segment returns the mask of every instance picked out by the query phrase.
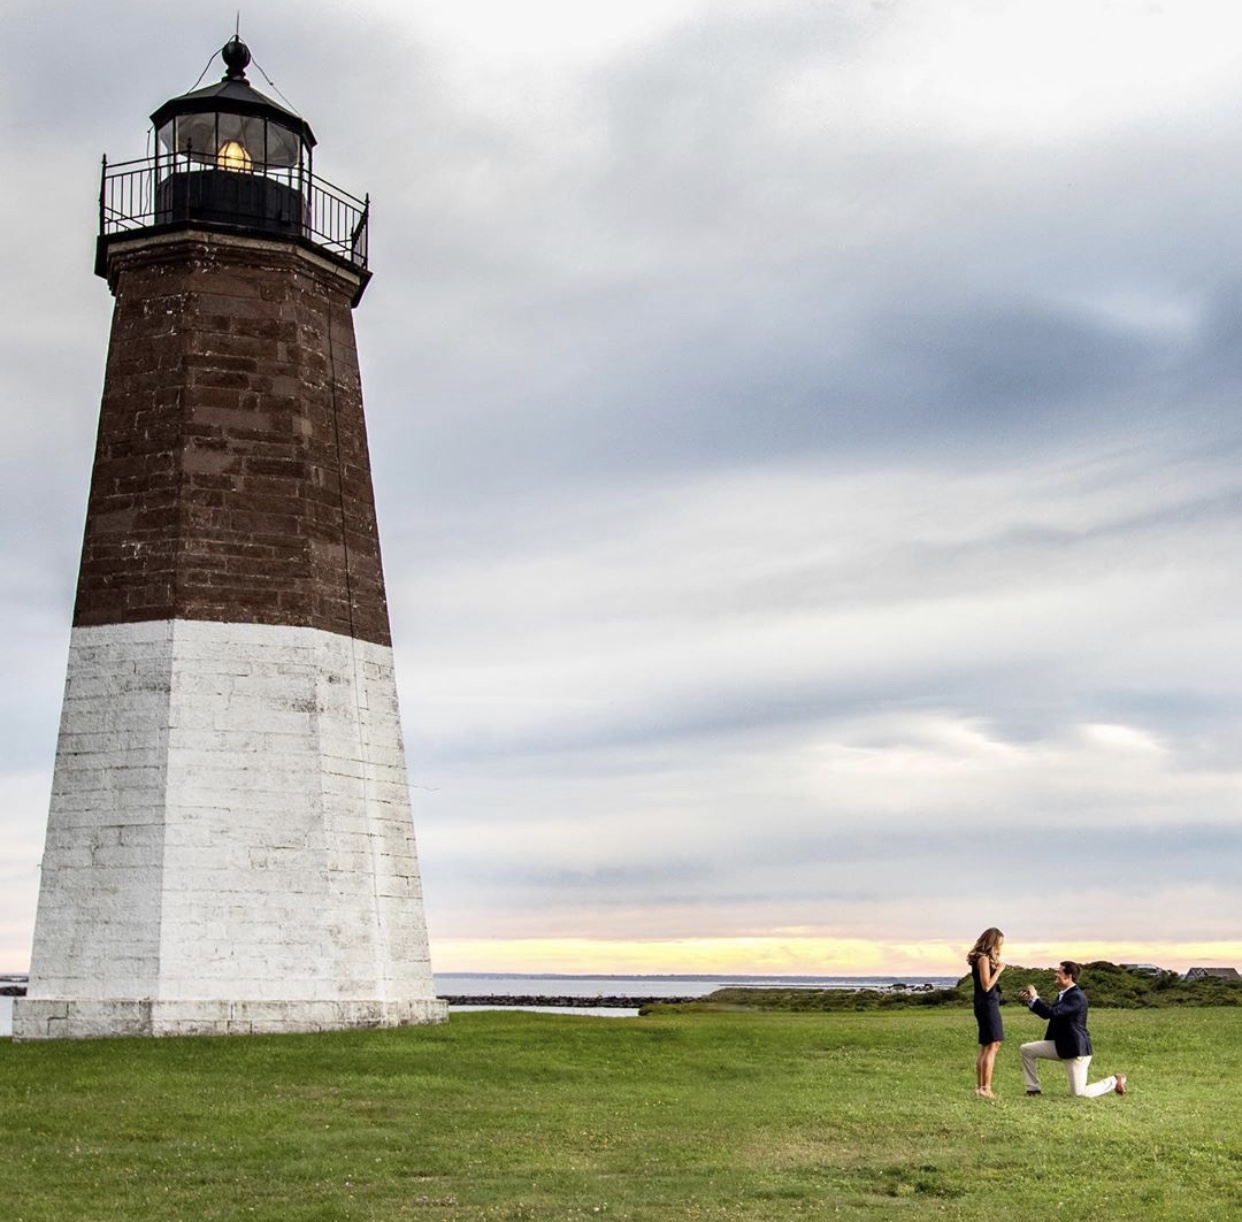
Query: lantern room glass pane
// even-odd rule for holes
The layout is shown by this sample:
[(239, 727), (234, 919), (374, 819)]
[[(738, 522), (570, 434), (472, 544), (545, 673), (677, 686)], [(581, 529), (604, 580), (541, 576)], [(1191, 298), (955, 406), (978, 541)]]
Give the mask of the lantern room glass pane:
[(214, 162), (217, 144), (216, 135), (216, 113), (212, 113), (177, 116), (171, 124), (173, 137), (171, 148), (173, 152), (188, 155), (196, 162), (209, 163)]
[(267, 139), (266, 160), (269, 165), (283, 167), (292, 167), (301, 164), (302, 154), (302, 143), (299, 135), (294, 131), (268, 119), (267, 124)]
[(217, 153), (229, 146), (240, 146), (252, 162), (263, 162), (263, 140), (262, 121), (224, 113), (220, 113), (216, 115), (218, 137)]

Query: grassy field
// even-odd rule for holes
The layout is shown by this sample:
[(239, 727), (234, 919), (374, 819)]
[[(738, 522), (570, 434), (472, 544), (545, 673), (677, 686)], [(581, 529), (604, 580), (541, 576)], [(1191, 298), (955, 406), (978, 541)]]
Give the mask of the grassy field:
[(1042, 1098), (1024, 1097), (1016, 1045), (1043, 1033), (1026, 1011), (1008, 1014), (994, 1103), (974, 1096), (973, 1020), (968, 1012), (919, 1011), (859, 1015), (675, 1014), (620, 1020), (490, 1011), (455, 1015), (447, 1027), (310, 1036), (0, 1045), (0, 1197), (6, 1218), (20, 1222), (263, 1220), (285, 1222), (512, 1219), (1010, 1219), (1057, 1213), (1065, 1219), (1228, 1220), (1242, 1215), (1242, 1011), (1108, 1011), (1092, 1015), (1099, 1075), (1121, 1068), (1131, 1075), (1131, 1095), (1069, 1100), (1059, 1066), (1048, 1065)]

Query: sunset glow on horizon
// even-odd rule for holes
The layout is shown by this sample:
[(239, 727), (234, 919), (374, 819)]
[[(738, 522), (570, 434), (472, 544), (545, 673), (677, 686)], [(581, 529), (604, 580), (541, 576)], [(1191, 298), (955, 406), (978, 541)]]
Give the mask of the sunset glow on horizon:
[[(432, 944), (433, 969), (441, 973), (498, 974), (503, 973), (573, 975), (661, 975), (964, 976), (966, 947), (938, 942), (888, 944), (863, 940), (774, 935), (769, 937), (675, 939), (652, 941), (569, 939), (445, 939)], [(1049, 967), (1066, 958), (1083, 962), (1148, 963), (1184, 973), (1190, 966), (1230, 966), (1242, 962), (1242, 940), (1186, 943), (1007, 942), (1003, 956), (1007, 962), (1028, 967)]]

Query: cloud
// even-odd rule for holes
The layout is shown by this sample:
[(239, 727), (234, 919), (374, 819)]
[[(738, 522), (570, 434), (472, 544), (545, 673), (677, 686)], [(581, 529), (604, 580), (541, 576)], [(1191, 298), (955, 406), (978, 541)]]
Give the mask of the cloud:
[[(884, 944), (913, 964), (995, 921), (1037, 945), (1090, 936), (1212, 944), (1237, 913), (1232, 882), (1242, 698), (1230, 661), (1238, 653), (1239, 373), (1238, 85), (1228, 50), (1233, 8), (1222, 4), (767, 4), (580, 6), (396, 5), (374, 1), (352, 8), (279, 4), (243, 22), (258, 61), (317, 132), (316, 170), (373, 198), (374, 279), (356, 315), (429, 916), (445, 946), (492, 938), (638, 940), (695, 955), (754, 937), (755, 962), (792, 962), (772, 931), (802, 930), (826, 954)], [(18, 787), (1, 854), (32, 876), (55, 726), (111, 302), (91, 268), (98, 158), (141, 155), (147, 114), (193, 79), (231, 30), (216, 15), (144, 4), (77, 9), (19, 5), (0, 115), (12, 155), (0, 215), (24, 240), (5, 247), (0, 378), (7, 444), (0, 460), (5, 584), (0, 772)], [(17, 940), (33, 909), (28, 886), (0, 915)]]

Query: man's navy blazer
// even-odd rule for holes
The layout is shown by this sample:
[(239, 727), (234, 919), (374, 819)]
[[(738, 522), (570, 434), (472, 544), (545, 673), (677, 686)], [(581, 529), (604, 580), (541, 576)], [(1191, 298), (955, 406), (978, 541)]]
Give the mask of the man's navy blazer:
[(1088, 1004), (1086, 996), (1077, 985), (1071, 985), (1059, 1000), (1050, 1005), (1040, 998), (1033, 1000), (1030, 1006), (1032, 1011), (1049, 1020), (1044, 1038), (1055, 1043), (1058, 1056), (1063, 1059), (1092, 1055), (1092, 1046), (1086, 1023)]

